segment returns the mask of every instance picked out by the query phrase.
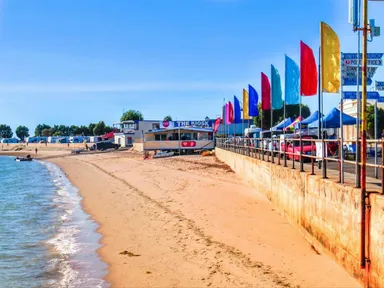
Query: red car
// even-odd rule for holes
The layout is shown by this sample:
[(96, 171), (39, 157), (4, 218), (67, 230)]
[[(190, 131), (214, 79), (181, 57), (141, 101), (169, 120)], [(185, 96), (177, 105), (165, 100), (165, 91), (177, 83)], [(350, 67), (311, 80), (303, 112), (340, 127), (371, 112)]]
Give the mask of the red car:
[[(296, 161), (300, 161), (300, 141), (296, 140), (288, 144), (286, 148), (285, 147), (284, 143), (281, 144), (282, 151), (285, 151), (289, 153), (294, 153), (294, 155), (290, 154), (287, 154), (287, 159), (293, 159)], [(316, 154), (316, 145), (314, 141), (305, 141), (308, 140), (313, 139), (317, 139), (316, 137), (312, 136), (303, 136), (302, 139), (302, 154), (307, 155), (312, 155), (312, 150), (313, 152), (313, 156), (317, 155)], [(302, 157), (304, 163), (305, 162), (310, 162), (312, 158), (306, 157)]]

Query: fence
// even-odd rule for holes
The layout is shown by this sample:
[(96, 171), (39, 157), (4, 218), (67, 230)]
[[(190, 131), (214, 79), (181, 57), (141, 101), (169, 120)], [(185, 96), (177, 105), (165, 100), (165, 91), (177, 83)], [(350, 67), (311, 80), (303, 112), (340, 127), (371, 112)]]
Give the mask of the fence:
[[(347, 172), (353, 174), (360, 168), (362, 162), (356, 163), (356, 152), (346, 149), (348, 142), (356, 146), (356, 140), (327, 139), (301, 138), (291, 138), (282, 140), (277, 138), (237, 138), (216, 138), (216, 147), (258, 159), (287, 167), (291, 165), (293, 169), (297, 168), (303, 172), (307, 169), (310, 169), (312, 176), (320, 172), (323, 178), (328, 178), (328, 169), (338, 170), (338, 182), (344, 183), (344, 173)], [(379, 140), (367, 140), (367, 151), (370, 151), (367, 156), (366, 167), (367, 165), (367, 175), (372, 178), (381, 179), (381, 193), (384, 193), (384, 153), (384, 139)], [(355, 178), (355, 185), (358, 186), (358, 179)], [(314, 168), (318, 165), (318, 169)], [(305, 164), (306, 162), (311, 165)]]

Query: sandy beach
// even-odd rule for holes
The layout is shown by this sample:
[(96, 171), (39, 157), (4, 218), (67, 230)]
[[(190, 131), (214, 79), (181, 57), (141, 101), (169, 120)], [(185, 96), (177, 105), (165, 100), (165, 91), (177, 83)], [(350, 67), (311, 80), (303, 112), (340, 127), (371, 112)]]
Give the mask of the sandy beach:
[(161, 159), (143, 160), (142, 155), (128, 151), (52, 158), (53, 154), (42, 151), (40, 157), (49, 156), (49, 160), (62, 168), (72, 183), (80, 189), (84, 209), (99, 225), (103, 247), (97, 252), (110, 268), (106, 280), (114, 287), (361, 287), (358, 283), (330, 258), (315, 250), (285, 218), (279, 214), (267, 200), (246, 184), (225, 165), (213, 157), (190, 156)]

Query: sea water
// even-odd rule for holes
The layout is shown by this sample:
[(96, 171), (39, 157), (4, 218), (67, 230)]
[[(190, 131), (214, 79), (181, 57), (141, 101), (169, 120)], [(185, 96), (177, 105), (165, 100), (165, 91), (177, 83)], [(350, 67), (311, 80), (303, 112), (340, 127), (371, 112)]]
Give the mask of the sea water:
[(96, 233), (97, 225), (81, 208), (81, 199), (76, 188), (72, 185), (61, 170), (53, 164), (38, 161), (26, 162), (17, 162), (11, 157), (0, 157), (0, 287), (109, 287), (103, 279), (106, 273), (107, 265), (100, 260), (96, 251), (99, 247), (100, 234)]

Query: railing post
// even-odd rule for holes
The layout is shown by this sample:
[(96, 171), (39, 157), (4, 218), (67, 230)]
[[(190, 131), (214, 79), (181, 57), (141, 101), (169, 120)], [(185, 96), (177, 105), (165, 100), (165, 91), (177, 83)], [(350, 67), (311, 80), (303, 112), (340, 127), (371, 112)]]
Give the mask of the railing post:
[(338, 148), (339, 159), (338, 163), (339, 177), (338, 182), (341, 183), (342, 183), (342, 179), (341, 175), (342, 173), (341, 169), (342, 169), (341, 165), (342, 149), (341, 145), (341, 141), (342, 140), (338, 139), (338, 144), (339, 150)]
[(281, 159), (281, 152), (280, 154), (281, 150), (281, 144), (280, 140), (276, 140), (277, 144), (278, 144), (277, 146), (278, 160), (278, 165), (281, 165), (280, 161)]
[(381, 163), (382, 167), (382, 171), (381, 175), (382, 183), (381, 188), (382, 186), (382, 194), (384, 194), (384, 139), (382, 139), (382, 165)]
[[(299, 157), (300, 163), (300, 172), (304, 172), (304, 160), (303, 153), (302, 138), (300, 133), (300, 159)], [(300, 132), (301, 134), (301, 131)]]
[(283, 150), (284, 154), (284, 167), (287, 167), (287, 157), (286, 152), (287, 148), (286, 144), (287, 145), (285, 137), (284, 138), (284, 152)]
[(311, 160), (311, 164), (312, 168), (311, 166), (312, 171), (311, 175), (315, 175), (314, 170), (314, 164), (315, 160), (314, 162), (315, 159), (313, 158), (314, 156), (314, 143), (315, 142), (311, 141), (311, 158), (312, 156)]

